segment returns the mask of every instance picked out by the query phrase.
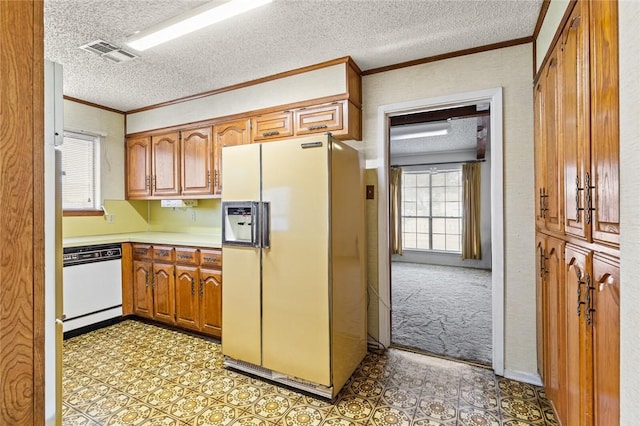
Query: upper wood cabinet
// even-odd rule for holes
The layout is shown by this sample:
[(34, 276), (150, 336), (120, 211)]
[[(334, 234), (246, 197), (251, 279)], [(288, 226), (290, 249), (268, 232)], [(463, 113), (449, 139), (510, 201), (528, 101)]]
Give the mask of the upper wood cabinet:
[(185, 196), (204, 195), (208, 195), (213, 194), (213, 181), (212, 177), (213, 167), (213, 150), (212, 127), (205, 127), (203, 128), (186, 130), (181, 132), (181, 157), (182, 183), (181, 194)]
[(569, 22), (562, 35), (563, 47), (561, 62), (563, 73), (562, 84), (563, 124), (563, 144), (565, 155), (565, 196), (566, 209), (565, 228), (567, 233), (582, 239), (614, 246), (619, 245), (619, 138), (618, 71), (617, 2), (592, 1), (588, 10), (586, 2), (577, 2)]
[[(590, 78), (591, 88), (591, 168), (593, 191), (590, 202), (586, 208), (593, 206), (592, 223), (592, 237), (594, 241), (618, 245), (620, 229), (619, 196), (619, 79), (618, 52), (618, 1), (590, 1), (589, 39), (590, 53), (589, 59), (591, 74)], [(585, 183), (585, 191), (589, 190)]]
[(564, 158), (565, 188), (565, 233), (589, 240), (591, 236), (591, 226), (584, 226), (592, 211), (585, 211), (585, 183), (590, 175), (590, 127), (589, 70), (585, 58), (588, 58), (588, 34), (589, 26), (585, 3), (579, 2), (575, 6), (569, 21), (562, 34), (561, 74), (563, 117), (562, 123)]
[(127, 199), (149, 199), (169, 197), (174, 198), (181, 196), (189, 197), (213, 195), (212, 170), (213, 159), (212, 138), (212, 127), (197, 128), (150, 136), (129, 138), (126, 142), (126, 165)]
[(558, 123), (560, 123), (561, 106), (556, 98), (560, 87), (559, 80), (559, 48), (556, 47), (542, 72), (541, 81), (535, 86), (535, 120), (537, 129), (534, 135), (535, 139), (535, 173), (537, 204), (536, 223), (538, 228), (557, 233), (563, 232), (564, 188), (563, 154)]
[(180, 195), (180, 144), (180, 138), (179, 131), (160, 135), (152, 136), (152, 175), (151, 179), (152, 189), (152, 194), (156, 196), (175, 196)]
[(285, 111), (261, 115), (252, 118), (252, 138), (253, 142), (261, 142), (285, 137), (289, 137), (293, 135), (293, 130), (292, 119), (293, 113), (289, 110)]
[(126, 185), (126, 195), (127, 199), (144, 198), (151, 196), (151, 144), (150, 137), (136, 137), (127, 139), (125, 148), (126, 154), (126, 171), (125, 175)]
[(281, 139), (293, 136), (303, 136), (330, 132), (333, 136), (339, 139), (348, 139), (361, 140), (361, 113), (359, 108), (349, 100), (342, 100), (330, 103), (298, 108), (256, 116), (252, 120), (252, 142), (262, 142)]
[(222, 181), (221, 177), (222, 169), (222, 148), (225, 146), (231, 146), (251, 143), (250, 142), (249, 120), (240, 120), (221, 123), (214, 126), (214, 190), (215, 194), (221, 194), (222, 190)]

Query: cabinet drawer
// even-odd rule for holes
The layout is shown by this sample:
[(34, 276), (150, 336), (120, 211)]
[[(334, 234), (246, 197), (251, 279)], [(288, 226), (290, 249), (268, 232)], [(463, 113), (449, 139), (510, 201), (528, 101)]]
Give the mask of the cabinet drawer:
[(153, 246), (153, 260), (174, 263), (174, 248), (170, 246)]
[(252, 128), (253, 130), (253, 142), (292, 136), (293, 135), (292, 122), (292, 114), (289, 110), (288, 111), (280, 112), (263, 115), (253, 118)]
[(296, 135), (302, 135), (328, 132), (343, 129), (343, 102), (321, 105), (316, 107), (302, 108), (295, 111), (294, 116), (294, 130)]
[(176, 263), (180, 264), (195, 265), (197, 266), (199, 261), (199, 251), (197, 248), (183, 247), (175, 247), (175, 255)]
[(152, 246), (147, 244), (132, 244), (132, 256), (134, 260), (151, 260), (153, 256), (152, 251)]
[(221, 263), (222, 256), (221, 254), (221, 250), (217, 249), (200, 249), (201, 258), (200, 259), (200, 265), (215, 268), (221, 268), (222, 264)]

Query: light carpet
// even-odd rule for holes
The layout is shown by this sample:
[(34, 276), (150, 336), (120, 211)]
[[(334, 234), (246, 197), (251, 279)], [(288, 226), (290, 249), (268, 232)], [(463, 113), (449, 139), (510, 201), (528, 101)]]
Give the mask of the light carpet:
[(492, 361), (491, 271), (477, 269), (430, 265), (401, 262), (392, 262), (392, 343), (439, 355), (490, 365)]

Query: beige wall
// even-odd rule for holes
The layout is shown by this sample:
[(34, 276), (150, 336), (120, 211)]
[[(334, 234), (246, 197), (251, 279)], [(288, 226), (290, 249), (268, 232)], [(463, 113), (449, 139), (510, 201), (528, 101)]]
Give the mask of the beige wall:
[(550, 46), (556, 31), (569, 4), (569, 0), (551, 0), (542, 26), (536, 40), (536, 69), (539, 69), (546, 54)]
[[(420, 65), (363, 77), (363, 142), (368, 161), (378, 159), (377, 145), (378, 107), (382, 105), (494, 88), (503, 86), (504, 152), (504, 207), (505, 227), (504, 231), (505, 253), (505, 369), (531, 375), (536, 375), (536, 342), (534, 246), (533, 117), (532, 82), (533, 54), (532, 43)], [(377, 244), (377, 228), (369, 226), (368, 242)], [(377, 287), (377, 276), (369, 276), (370, 282)]]
[(226, 92), (216, 94), (184, 102), (127, 115), (127, 133), (131, 133), (160, 128), (219, 117), (280, 105), (344, 93), (347, 91), (347, 63), (330, 66)]
[(117, 113), (71, 101), (64, 100), (64, 130), (81, 130), (105, 136), (101, 144), (101, 173), (102, 177), (101, 192), (103, 199), (112, 200), (124, 200), (124, 146), (125, 124), (124, 114)]
[(621, 210), (621, 373), (621, 425), (636, 425), (640, 424), (640, 342), (640, 286), (637, 278), (640, 274), (640, 221), (638, 213), (640, 209), (640, 175), (638, 167), (640, 163), (640, 120), (640, 106), (637, 102), (640, 98), (640, 56), (637, 52), (640, 44), (640, 34), (637, 27), (640, 20), (640, 2), (627, 0), (620, 2), (619, 16), (620, 58), (620, 166), (621, 188), (620, 206)]

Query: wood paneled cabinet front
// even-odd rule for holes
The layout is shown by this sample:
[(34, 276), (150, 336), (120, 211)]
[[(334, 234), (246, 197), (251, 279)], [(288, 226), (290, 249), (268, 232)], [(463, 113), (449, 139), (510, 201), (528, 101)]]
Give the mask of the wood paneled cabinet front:
[(566, 317), (567, 364), (566, 373), (567, 381), (566, 392), (567, 408), (566, 413), (559, 413), (562, 424), (594, 426), (601, 425), (619, 425), (619, 412), (620, 334), (619, 330), (620, 314), (620, 284), (619, 263), (617, 259), (567, 243), (565, 255), (566, 291), (567, 304)]
[(565, 243), (561, 240), (544, 234), (538, 233), (536, 237), (537, 245), (537, 260), (538, 272), (537, 276), (538, 320), (538, 359), (539, 371), (545, 385), (545, 389), (554, 405), (556, 413), (565, 413), (566, 399), (563, 392), (566, 387), (566, 379), (565, 372), (566, 368), (565, 337), (565, 313), (566, 309), (564, 271), (564, 249)]
[(123, 274), (124, 277), (130, 276), (131, 283), (124, 283), (124, 295), (133, 293), (133, 314), (217, 337), (221, 337), (222, 283), (221, 260), (221, 250), (216, 249), (176, 246), (153, 246), (149, 244), (132, 244), (132, 262), (123, 262), (123, 264), (130, 264), (132, 268), (131, 274)]
[(214, 190), (212, 179), (213, 156), (212, 127), (204, 127), (157, 135), (128, 138), (126, 144), (126, 171), (127, 191), (126, 195), (128, 199), (149, 199), (171, 197), (199, 197), (212, 195)]
[(222, 194), (222, 148), (226, 146), (233, 146), (251, 143), (250, 132), (250, 125), (248, 119), (239, 120), (216, 124), (213, 129), (214, 135), (214, 194)]

